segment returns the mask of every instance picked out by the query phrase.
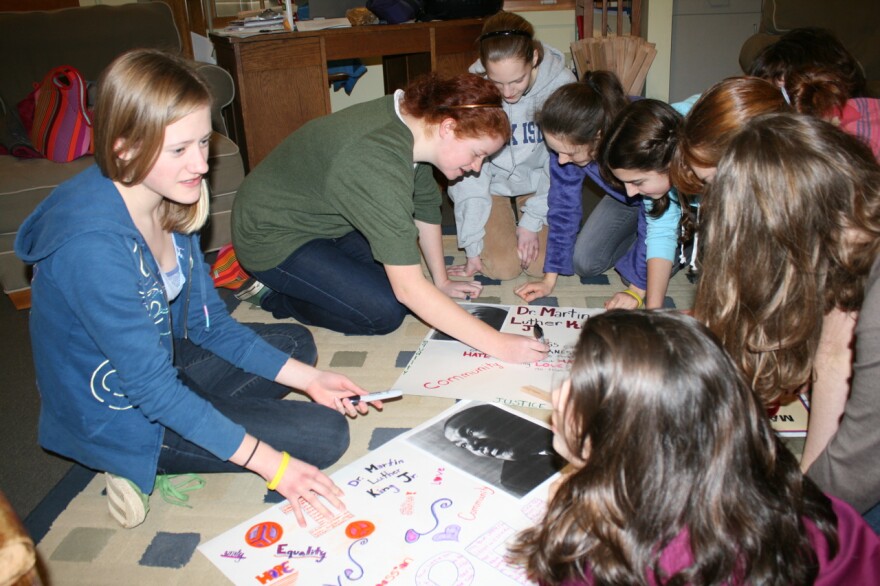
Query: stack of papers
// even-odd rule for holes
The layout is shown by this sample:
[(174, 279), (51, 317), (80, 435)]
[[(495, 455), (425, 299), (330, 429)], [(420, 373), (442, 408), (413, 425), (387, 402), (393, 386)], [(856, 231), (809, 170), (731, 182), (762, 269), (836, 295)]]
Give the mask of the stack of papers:
[(279, 25), (283, 26), (284, 14), (270, 10), (265, 10), (259, 14), (230, 22), (230, 27), (241, 27), (248, 28), (253, 27), (268, 28), (274, 25)]
[(213, 31), (213, 33), (219, 36), (241, 38), (245, 38), (258, 35), (272, 33), (279, 33), (286, 32), (287, 29), (283, 25), (273, 25), (267, 28), (247, 27), (227, 27)]
[(304, 32), (335, 28), (346, 28), (351, 27), (350, 21), (345, 17), (341, 17), (339, 18), (317, 18), (309, 20), (301, 20), (296, 22), (296, 30)]

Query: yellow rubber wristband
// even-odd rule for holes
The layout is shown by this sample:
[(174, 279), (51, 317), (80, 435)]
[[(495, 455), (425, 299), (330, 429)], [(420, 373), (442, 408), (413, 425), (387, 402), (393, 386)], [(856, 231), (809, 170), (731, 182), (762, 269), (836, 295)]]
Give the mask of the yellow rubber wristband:
[(267, 483), (267, 488), (270, 490), (275, 490), (278, 486), (287, 468), (291, 457), (285, 450), (282, 454), (282, 460), (280, 465), (274, 477), (271, 481)]
[(637, 300), (638, 304), (637, 309), (644, 308), (644, 302), (642, 298), (635, 292), (629, 289), (625, 289), (621, 292), (632, 297)]

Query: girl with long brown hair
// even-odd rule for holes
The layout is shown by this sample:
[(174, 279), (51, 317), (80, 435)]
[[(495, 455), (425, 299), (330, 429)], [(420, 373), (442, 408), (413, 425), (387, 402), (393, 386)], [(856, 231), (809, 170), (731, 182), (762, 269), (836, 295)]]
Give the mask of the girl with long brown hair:
[(513, 559), (524, 564), (530, 576), (544, 586), (604, 584), (718, 585), (869, 584), (880, 578), (880, 542), (849, 504), (826, 496), (798, 470), (797, 463), (772, 430), (761, 405), (715, 337), (693, 318), (674, 312), (616, 310), (587, 319), (577, 344), (570, 378), (552, 392), (554, 448), (571, 463), (572, 471), (561, 478), (540, 524), (521, 533), (511, 549)]
[[(518, 286), (514, 292), (527, 302), (550, 295), (560, 274), (566, 275), (595, 276), (605, 272), (632, 249), (636, 237), (635, 228), (640, 208), (638, 198), (631, 200), (620, 190), (616, 190), (602, 180), (596, 160), (599, 144), (618, 112), (630, 102), (614, 72), (600, 70), (585, 73), (581, 81), (564, 85), (552, 93), (536, 116), (550, 154), (547, 222), (548, 232), (543, 279)], [(587, 177), (607, 193), (583, 223), (583, 185)]]
[(801, 467), (825, 490), (848, 501), (866, 514), (880, 502), (880, 466), (876, 465), (880, 439), (876, 431), (880, 423), (880, 326), (878, 319), (880, 263), (880, 167), (865, 144), (824, 121), (798, 114), (767, 114), (747, 123), (732, 141), (708, 190), (702, 207), (703, 260), (693, 313), (716, 333), (764, 404), (770, 405), (791, 394), (812, 387), (811, 416)]

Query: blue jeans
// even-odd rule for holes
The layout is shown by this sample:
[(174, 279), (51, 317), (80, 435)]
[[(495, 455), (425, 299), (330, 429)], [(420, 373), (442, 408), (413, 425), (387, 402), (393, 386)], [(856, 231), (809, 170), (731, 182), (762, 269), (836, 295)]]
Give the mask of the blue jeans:
[(870, 509), (863, 514), (863, 517), (876, 534), (880, 535), (880, 503), (876, 504)]
[[(182, 381), (231, 420), (243, 426), (247, 432), (280, 451), (287, 451), (292, 456), (321, 468), (329, 467), (344, 454), (349, 444), (349, 430), (346, 418), (334, 410), (309, 401), (283, 400), (290, 388), (244, 371), (185, 339), (177, 339), (175, 343), (175, 365)], [(247, 470), (228, 461), (221, 460), (209, 452), (191, 443), (172, 430), (166, 428), (157, 468), (159, 474), (242, 472)], [(317, 355), (311, 332), (297, 324), (247, 324), (268, 343), (304, 363), (314, 364)]]
[(606, 194), (593, 210), (579, 233), (575, 244), (573, 261), (576, 274), (583, 277), (597, 276), (609, 270), (636, 242), (637, 235), (638, 217), (640, 210), (639, 206), (629, 206)]
[(374, 259), (368, 242), (359, 232), (353, 231), (341, 238), (312, 240), (295, 251), (277, 267), (263, 271), (253, 271), (253, 276), (272, 290), (262, 298), (261, 307), (280, 319), (292, 317), (304, 324), (322, 327), (346, 334), (361, 335), (375, 335), (391, 333), (399, 327), (409, 310), (396, 299), (383, 266)]

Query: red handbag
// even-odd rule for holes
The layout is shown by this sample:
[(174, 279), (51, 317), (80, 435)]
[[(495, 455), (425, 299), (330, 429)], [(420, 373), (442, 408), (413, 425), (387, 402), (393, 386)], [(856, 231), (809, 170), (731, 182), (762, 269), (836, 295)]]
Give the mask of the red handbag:
[(56, 162), (68, 162), (93, 152), (92, 137), (92, 117), (87, 105), (87, 82), (76, 68), (67, 65), (54, 68), (48, 72), (37, 88), (33, 124), (30, 134), (31, 141), (34, 147), (47, 158)]

